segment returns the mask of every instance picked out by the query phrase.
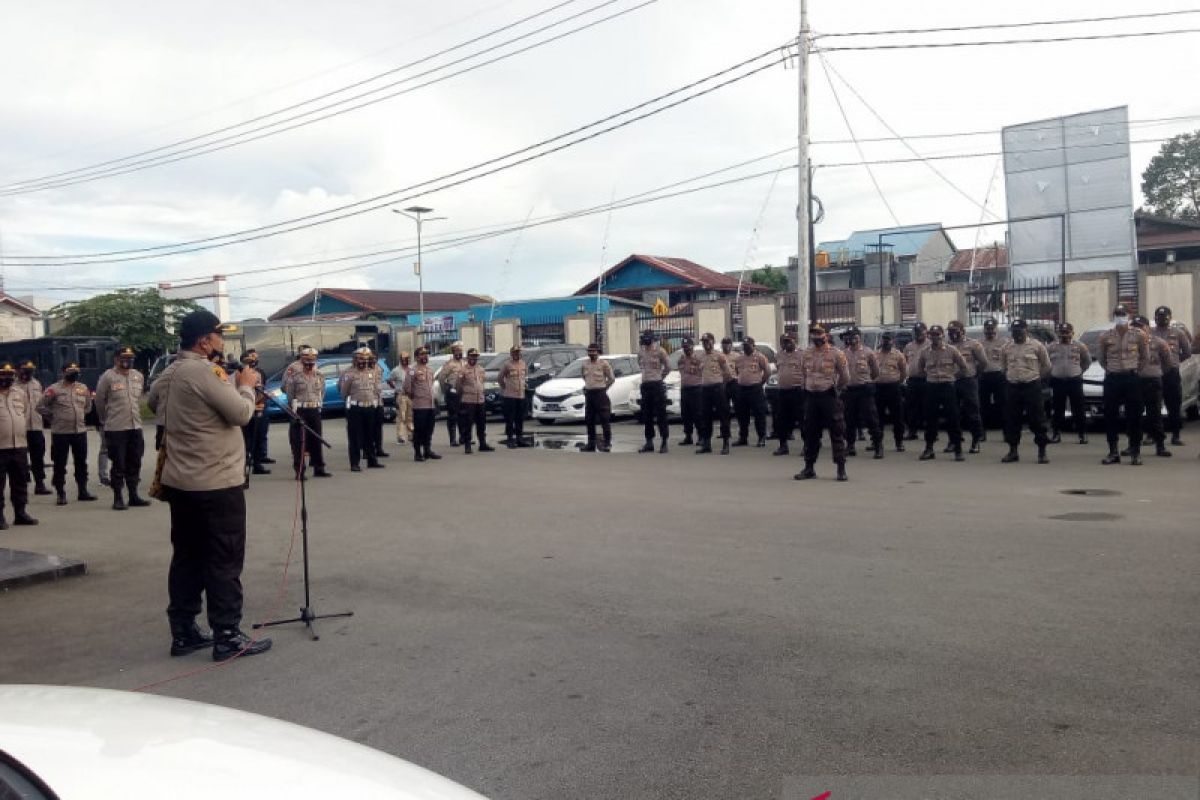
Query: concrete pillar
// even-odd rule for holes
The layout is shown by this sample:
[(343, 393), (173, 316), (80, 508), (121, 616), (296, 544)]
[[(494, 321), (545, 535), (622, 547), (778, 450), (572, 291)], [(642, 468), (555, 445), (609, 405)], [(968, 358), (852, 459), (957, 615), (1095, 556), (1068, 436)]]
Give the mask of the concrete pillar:
[(395, 326), (393, 330), (394, 343), (393, 348), (398, 361), (399, 354), (402, 352), (408, 352), (411, 356), (414, 352), (417, 346), (416, 329), (410, 326)]
[(916, 286), (916, 299), (917, 319), (930, 326), (937, 324), (944, 326), (949, 322), (956, 319), (966, 322), (968, 313), (965, 286), (945, 284)]
[(1159, 306), (1171, 307), (1174, 320), (1184, 323), (1194, 336), (1200, 310), (1200, 265), (1155, 264), (1142, 267), (1138, 274), (1139, 294), (1138, 312), (1153, 321), (1153, 311)]
[(775, 348), (784, 325), (782, 307), (779, 298), (772, 296), (753, 296), (742, 300), (745, 336)]
[(565, 316), (564, 325), (565, 343), (569, 344), (586, 346), (595, 341), (595, 318), (593, 314), (584, 313)]
[(637, 353), (637, 341), (636, 320), (633, 313), (628, 311), (611, 311), (606, 315), (605, 326), (605, 335), (604, 352), (611, 354)]
[(493, 321), (493, 345), (496, 353), (508, 353), (513, 346), (521, 343), (520, 320), (515, 318), (499, 319)]
[(724, 337), (731, 336), (732, 326), (732, 318), (731, 303), (727, 301), (714, 301), (710, 302), (696, 302), (692, 304), (694, 317), (697, 343), (704, 333), (712, 333), (718, 344)]
[(1118, 300), (1118, 281), (1119, 273), (1115, 271), (1067, 274), (1066, 279), (1066, 288), (1065, 305), (1066, 321), (1072, 324), (1078, 335), (1089, 329), (1110, 322), (1112, 315), (1112, 311)]
[(486, 350), (485, 333), (484, 324), (476, 322), (471, 322), (467, 323), (462, 323), (459, 328), (459, 337), (464, 346), (464, 352), (473, 348), (482, 352)]
[(888, 287), (882, 294), (876, 289), (855, 290), (854, 297), (855, 318), (858, 325), (865, 326), (891, 325), (901, 323), (899, 289)]

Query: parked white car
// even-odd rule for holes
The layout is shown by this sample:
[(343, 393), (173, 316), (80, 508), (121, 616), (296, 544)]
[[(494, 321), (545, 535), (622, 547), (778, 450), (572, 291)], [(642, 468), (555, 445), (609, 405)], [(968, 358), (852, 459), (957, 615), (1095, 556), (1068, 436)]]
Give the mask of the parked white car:
[[(678, 364), (683, 352), (680, 348), (670, 354), (670, 362), (672, 370), (664, 380), (667, 395), (666, 406), (668, 418), (672, 420), (680, 419), (682, 415), (681, 396), (681, 376), (678, 370)], [(771, 375), (773, 380), (776, 371), (775, 354), (774, 348), (760, 343), (756, 343), (756, 349), (767, 357)], [(639, 393), (631, 402), (631, 413), (638, 416), (641, 410)], [(702, 352), (701, 348), (696, 348), (696, 352)], [(739, 346), (735, 351), (741, 353)]]
[[(1093, 359), (1091, 366), (1083, 375), (1085, 404), (1090, 417), (1097, 418), (1103, 417), (1103, 384), (1105, 372), (1096, 359), (1098, 354), (1098, 341), (1101, 334), (1111, 329), (1111, 323), (1089, 329), (1079, 337), (1079, 341), (1086, 345)], [(1183, 397), (1182, 412), (1190, 419), (1195, 419), (1200, 412), (1200, 400), (1198, 396), (1200, 381), (1200, 355), (1194, 355), (1180, 363), (1180, 371)], [(1187, 329), (1181, 323), (1175, 322), (1172, 327)]]
[(317, 730), (254, 714), (213, 705), (150, 694), (91, 688), (0, 684), (0, 797), (117, 799), (166, 798), (188, 800), (259, 798), (393, 798), (397, 800), (481, 800), (482, 796), (418, 766), (382, 752)]
[[(540, 385), (534, 393), (533, 402), (533, 418), (543, 424), (584, 421), (585, 415), (584, 384), (581, 368), (588, 358), (577, 359), (564, 367), (558, 376)], [(613, 417), (631, 415), (631, 398), (637, 395), (640, 390), (641, 376), (637, 366), (637, 356), (630, 354), (599, 356), (611, 364), (617, 381), (608, 390)]]

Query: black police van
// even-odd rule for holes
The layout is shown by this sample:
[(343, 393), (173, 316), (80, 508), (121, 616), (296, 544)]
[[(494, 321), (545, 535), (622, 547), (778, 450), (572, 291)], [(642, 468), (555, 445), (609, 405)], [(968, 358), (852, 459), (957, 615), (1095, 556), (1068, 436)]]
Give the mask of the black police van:
[(27, 339), (0, 343), (0, 363), (7, 362), (19, 369), (21, 364), (31, 359), (37, 366), (35, 376), (43, 386), (47, 387), (61, 379), (63, 368), (71, 362), (80, 366), (80, 380), (90, 388), (94, 389), (101, 375), (113, 365), (115, 356), (120, 347), (116, 337), (84, 336), (51, 336), (34, 339)]

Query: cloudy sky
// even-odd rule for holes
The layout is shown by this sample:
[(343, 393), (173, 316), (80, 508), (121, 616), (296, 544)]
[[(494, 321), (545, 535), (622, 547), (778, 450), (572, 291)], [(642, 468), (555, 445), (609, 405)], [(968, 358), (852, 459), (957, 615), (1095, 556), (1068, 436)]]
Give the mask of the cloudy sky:
[[(315, 286), (416, 289), (412, 254), (346, 258), (414, 244), (414, 225), (384, 208), (289, 234), (186, 254), (91, 266), (28, 266), (17, 255), (63, 256), (168, 245), (251, 229), (355, 203), (454, 173), (596, 121), (778, 47), (797, 34), (798, 0), (651, 0), (486, 0), (309, 2), (305, 0), (191, 3), (6, 2), (0, 12), (0, 131), (0, 244), (8, 293), (63, 300), (112, 287), (228, 273), (235, 317), (263, 316)], [(520, 166), (414, 198), (448, 219), (426, 225), (425, 287), (513, 299), (570, 293), (631, 252), (684, 257), (719, 270), (784, 263), (795, 250), (796, 175), (788, 171), (651, 203), (520, 230), (525, 222), (598, 206), (760, 159), (670, 191), (781, 169), (794, 162), (797, 72), (779, 64), (673, 109)], [(837, 96), (818, 57), (811, 59), (811, 107), (815, 190), (828, 210), (816, 238), (840, 239), (854, 230), (896, 224), (977, 223), (986, 212), (1004, 217), (1000, 126), (1110, 106), (1129, 105), (1133, 129), (1134, 185), (1162, 138), (1200, 127), (1200, 105), (1190, 90), (1198, 33), (1176, 36), (998, 47), (826, 52)], [(811, 0), (811, 25), (819, 33), (957, 26), (1127, 14), (1135, 7), (1110, 0), (990, 3)], [(356, 94), (392, 83), (399, 96), (280, 134), (152, 168), (65, 186), (52, 176), (137, 154), (229, 128), (196, 144), (263, 126), (231, 127), (328, 93), (323, 105), (347, 97), (342, 88), (363, 81)], [(1098, 24), (819, 40), (824, 47), (1002, 39), (1200, 28), (1200, 14)], [(971, 133), (975, 135), (910, 140), (921, 156), (982, 155), (931, 162), (879, 164), (872, 169), (885, 203), (864, 166), (827, 166), (862, 161), (848, 134), (837, 100), (859, 138)], [(421, 88), (420, 84), (623, 11), (628, 13), (490, 65)], [(902, 142), (863, 142), (868, 161), (914, 157)], [(500, 227), (512, 232), (477, 242), (438, 247), (438, 241)], [(487, 34), (556, 5), (561, 7), (496, 35)], [(975, 234), (958, 232), (959, 247), (973, 246)], [(984, 243), (1004, 235), (995, 227), (980, 232)], [(1165, 2), (1139, 12), (1183, 9)], [(509, 45), (505, 40), (554, 26)]]

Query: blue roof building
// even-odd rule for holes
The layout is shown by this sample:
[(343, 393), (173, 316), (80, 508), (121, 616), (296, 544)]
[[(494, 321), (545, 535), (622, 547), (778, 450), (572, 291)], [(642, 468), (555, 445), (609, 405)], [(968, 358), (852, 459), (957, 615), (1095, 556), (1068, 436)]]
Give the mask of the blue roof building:
[(856, 231), (846, 239), (821, 242), (816, 247), (815, 273), (818, 290), (872, 288), (880, 285), (880, 262), (878, 245), (882, 244), (884, 270), (882, 278), (884, 286), (899, 286), (942, 282), (957, 248), (939, 222), (920, 225), (904, 226)]

